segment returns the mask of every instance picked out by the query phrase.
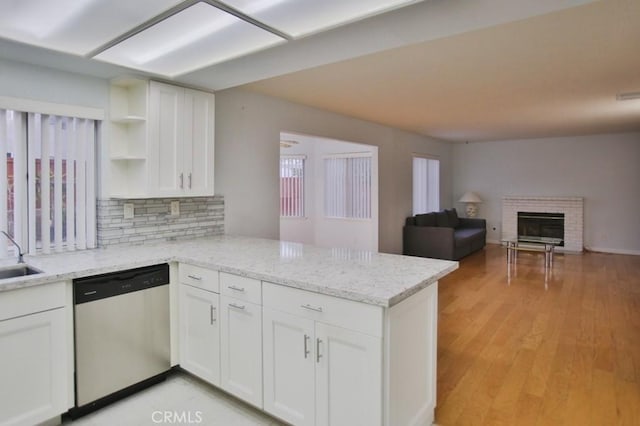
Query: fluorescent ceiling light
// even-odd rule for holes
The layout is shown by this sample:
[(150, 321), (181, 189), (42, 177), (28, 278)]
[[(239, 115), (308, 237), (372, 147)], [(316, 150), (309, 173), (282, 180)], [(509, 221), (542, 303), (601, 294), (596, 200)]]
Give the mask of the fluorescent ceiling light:
[(94, 58), (141, 70), (173, 77), (187, 72), (263, 49), (285, 41), (284, 39), (205, 3), (198, 3), (185, 9), (100, 53)]
[(79, 55), (85, 55), (104, 44), (180, 3), (180, 0), (15, 0), (2, 3), (0, 17), (0, 37), (59, 51)]
[(358, 20), (410, 4), (415, 3), (422, 0), (306, 0), (223, 0), (221, 1), (244, 14), (294, 37), (300, 37)]

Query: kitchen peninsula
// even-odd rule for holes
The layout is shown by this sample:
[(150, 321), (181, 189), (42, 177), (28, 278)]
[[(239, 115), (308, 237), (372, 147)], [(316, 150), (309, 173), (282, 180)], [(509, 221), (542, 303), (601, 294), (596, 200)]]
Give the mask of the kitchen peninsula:
[[(270, 414), (294, 424), (307, 425), (314, 424), (421, 425), (433, 422), (436, 394), (437, 280), (458, 268), (457, 262), (339, 249), (326, 249), (294, 243), (243, 237), (223, 236), (213, 238), (139, 246), (130, 246), (26, 257), (27, 263), (43, 271), (39, 274), (0, 281), (0, 307), (14, 305), (0, 319), (0, 325), (35, 314), (60, 310), (61, 325), (56, 328), (64, 337), (54, 361), (66, 360), (67, 367), (52, 386), (67, 390), (38, 421), (55, 417), (73, 406), (73, 318), (72, 279), (166, 262), (170, 264), (171, 362)], [(204, 344), (194, 340), (203, 326), (216, 328), (211, 343), (216, 356), (202, 356), (195, 350)], [(30, 312), (22, 312), (16, 307), (28, 300), (19, 296), (28, 293)], [(198, 309), (205, 309), (206, 325), (196, 323)], [(242, 369), (237, 363), (248, 359), (256, 361)], [(9, 412), (1, 401), (0, 412)]]

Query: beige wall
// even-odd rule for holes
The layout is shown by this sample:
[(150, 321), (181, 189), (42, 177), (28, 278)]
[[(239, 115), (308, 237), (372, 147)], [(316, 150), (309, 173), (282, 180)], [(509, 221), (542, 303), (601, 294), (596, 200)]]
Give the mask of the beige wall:
[(304, 106), (238, 89), (216, 92), (216, 193), (225, 196), (226, 211), (225, 226), (227, 233), (278, 239), (279, 235), (279, 187), (278, 183), (279, 137), (281, 131), (285, 131), (374, 145), (379, 148), (379, 251), (399, 254), (402, 249), (402, 228), (405, 217), (411, 215), (411, 178), (412, 153), (435, 156), (441, 160), (441, 207), (451, 206), (452, 184), (451, 180), (452, 146), (444, 142), (372, 123)]

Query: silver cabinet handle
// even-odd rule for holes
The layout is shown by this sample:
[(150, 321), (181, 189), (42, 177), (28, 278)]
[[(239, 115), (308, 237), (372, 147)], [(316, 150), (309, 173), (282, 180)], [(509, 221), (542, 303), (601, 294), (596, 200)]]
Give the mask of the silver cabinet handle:
[(308, 348), (308, 342), (310, 338), (311, 337), (305, 334), (304, 337), (304, 357), (306, 360), (310, 352)]
[(322, 342), (322, 340), (318, 338), (317, 340), (316, 338), (316, 360), (318, 364), (322, 355), (320, 351), (320, 345)]
[(243, 310), (245, 309), (245, 305), (238, 305), (234, 303), (229, 303), (229, 306), (237, 309)]
[(214, 321), (216, 321), (217, 320), (216, 309), (213, 305), (210, 305), (210, 324), (213, 325)]
[(244, 292), (245, 290), (245, 288), (239, 287), (233, 286), (235, 285), (232, 285), (228, 286), (228, 288), (239, 292)]
[(183, 189), (184, 189), (184, 173), (180, 173), (180, 188)]
[(189, 173), (188, 176), (188, 188), (191, 189), (192, 187), (192, 173)]
[(202, 279), (202, 277), (193, 275), (188, 275), (188, 278), (199, 281), (203, 280)]
[(301, 305), (302, 308), (310, 310), (317, 312), (323, 312), (323, 311), (322, 307), (314, 307), (309, 304), (304, 304), (306, 305)]

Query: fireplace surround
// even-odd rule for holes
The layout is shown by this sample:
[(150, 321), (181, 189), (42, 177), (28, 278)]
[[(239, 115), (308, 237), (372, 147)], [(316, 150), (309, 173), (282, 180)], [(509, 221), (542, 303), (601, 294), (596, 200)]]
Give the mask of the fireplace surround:
[(504, 196), (502, 202), (502, 239), (515, 238), (519, 235), (518, 230), (518, 212), (537, 213), (556, 213), (564, 215), (564, 246), (558, 248), (558, 251), (579, 252), (583, 250), (584, 199), (581, 197), (560, 197), (538, 196)]

